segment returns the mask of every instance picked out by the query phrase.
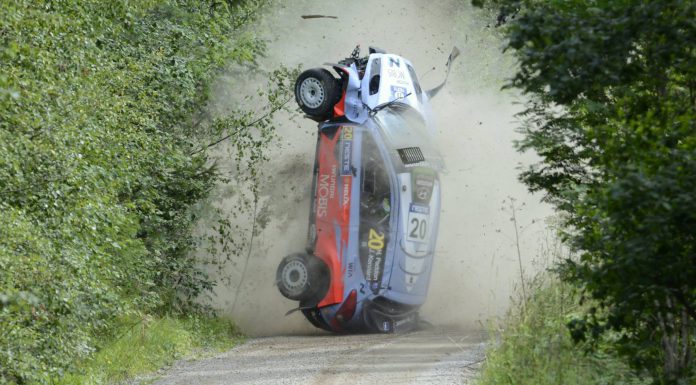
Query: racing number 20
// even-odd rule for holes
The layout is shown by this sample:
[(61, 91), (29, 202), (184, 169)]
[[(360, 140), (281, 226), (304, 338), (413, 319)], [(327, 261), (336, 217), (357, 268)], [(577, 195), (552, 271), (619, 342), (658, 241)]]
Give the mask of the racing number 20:
[(375, 229), (370, 229), (369, 231), (368, 242), (368, 247), (373, 250), (382, 250), (384, 247), (384, 240), (385, 236), (382, 232), (381, 234), (374, 230)]
[(425, 239), (427, 232), (427, 222), (425, 219), (411, 218), (410, 222), (413, 227), (409, 235), (410, 238)]

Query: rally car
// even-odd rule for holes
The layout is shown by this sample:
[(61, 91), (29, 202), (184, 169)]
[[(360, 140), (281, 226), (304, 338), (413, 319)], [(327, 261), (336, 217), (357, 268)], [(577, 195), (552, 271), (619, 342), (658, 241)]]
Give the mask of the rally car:
[[(296, 80), (295, 97), (302, 111), (310, 118), (319, 122), (307, 245), (306, 251), (287, 255), (277, 267), (276, 282), (282, 295), (300, 303), (298, 309), (315, 327), (336, 332), (395, 332), (412, 330), (419, 322), (418, 310), (426, 299), (432, 267), (440, 213), (440, 183), (438, 175), (443, 168), (443, 161), (433, 142), (434, 127), (427, 102), (445, 83), (429, 91), (422, 91), (411, 62), (402, 57), (371, 47), (367, 57), (360, 57), (357, 47), (350, 57), (331, 66), (338, 76), (323, 68), (305, 70)], [(458, 52), (455, 47), (447, 62), (447, 73)]]

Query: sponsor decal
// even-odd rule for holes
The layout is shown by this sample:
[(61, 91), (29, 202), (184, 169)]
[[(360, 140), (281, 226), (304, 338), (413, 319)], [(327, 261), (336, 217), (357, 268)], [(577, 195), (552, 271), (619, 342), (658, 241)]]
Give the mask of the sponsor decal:
[(429, 207), (427, 206), (411, 203), (409, 208), (409, 212), (416, 213), (418, 213), (428, 215), (429, 213)]
[(395, 86), (391, 86), (391, 92), (393, 99), (397, 99), (406, 97), (407, 93), (407, 89), (405, 87)]
[(344, 141), (345, 140), (352, 140), (353, 138), (353, 127), (349, 126), (344, 126), (343, 129), (342, 133)]
[(416, 190), (416, 195), (418, 199), (422, 201), (426, 201), (428, 197), (430, 192), (428, 188), (424, 187), (418, 187)]
[(342, 176), (352, 175), (352, 149), (353, 127), (344, 127), (343, 132), (342, 150), (341, 173)]
[(409, 212), (407, 228), (407, 240), (414, 242), (425, 243), (428, 241), (430, 228), (429, 223), (429, 207), (427, 206), (411, 203), (409, 208)]
[(434, 180), (425, 176), (421, 175), (416, 175), (414, 181), (414, 196), (413, 198), (417, 203), (426, 204), (430, 201), (434, 185)]
[(384, 266), (384, 262), (385, 248), (387, 239), (386, 234), (373, 228), (369, 228), (366, 241), (361, 242), (361, 262), (364, 269), (365, 278), (370, 284), (370, 288), (374, 291), (378, 290)]
[(392, 68), (387, 68), (386, 72), (388, 77), (397, 81), (401, 79), (406, 79), (404, 71), (400, 69)]
[(430, 188), (432, 188), (434, 183), (432, 180), (420, 178), (416, 178), (416, 186), (420, 186)]
[(342, 200), (342, 205), (343, 207), (347, 207), (350, 203), (350, 199), (352, 183), (352, 180), (350, 176), (344, 176), (343, 179)]
[(347, 268), (347, 277), (350, 278), (353, 276), (354, 268), (354, 264), (353, 262), (349, 262)]
[(395, 67), (393, 66), (400, 67), (400, 59), (395, 57), (389, 57), (388, 59), (389, 67)]
[(384, 247), (384, 240), (385, 236), (384, 233), (378, 233), (375, 229), (370, 229), (369, 233), (368, 244), (368, 248), (372, 250), (381, 251)]
[(329, 174), (320, 174), (317, 189), (317, 216), (324, 218), (327, 214), (327, 208), (329, 199), (334, 199), (335, 195), (336, 179), (336, 166), (333, 165)]
[(356, 116), (355, 117), (359, 116), (360, 112), (359, 107), (356, 103), (354, 103), (350, 105), (351, 108), (352, 116)]

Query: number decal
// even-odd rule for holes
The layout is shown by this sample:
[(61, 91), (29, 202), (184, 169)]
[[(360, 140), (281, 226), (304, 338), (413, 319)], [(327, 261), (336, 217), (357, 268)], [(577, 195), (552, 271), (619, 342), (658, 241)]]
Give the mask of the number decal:
[(420, 221), (416, 218), (412, 218), (411, 220), (411, 224), (414, 225), (413, 228), (413, 229), (409, 235), (410, 238), (414, 238), (418, 237), (417, 233), (419, 222)]
[(429, 208), (423, 206), (411, 204), (407, 225), (407, 238), (409, 241), (423, 243), (428, 243), (430, 237), (429, 234)]
[(384, 239), (385, 237), (384, 233), (381, 234), (374, 230), (375, 229), (370, 229), (368, 239), (368, 247), (373, 250), (380, 250), (384, 248)]
[(352, 140), (353, 138), (353, 128), (349, 126), (345, 126), (347, 127), (343, 127), (343, 139), (346, 140)]
[(427, 223), (425, 219), (412, 218), (411, 223), (413, 227), (408, 237), (421, 240), (425, 240), (427, 233)]

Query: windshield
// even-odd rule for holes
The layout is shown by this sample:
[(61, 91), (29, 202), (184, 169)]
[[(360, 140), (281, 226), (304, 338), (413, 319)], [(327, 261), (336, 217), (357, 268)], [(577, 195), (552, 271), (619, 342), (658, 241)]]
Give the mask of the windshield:
[(395, 105), (379, 112), (375, 117), (390, 152), (398, 171), (402, 171), (406, 168), (418, 166), (425, 166), (440, 171), (445, 167), (443, 159), (433, 142), (433, 138), (430, 134), (421, 116), (411, 108)]

